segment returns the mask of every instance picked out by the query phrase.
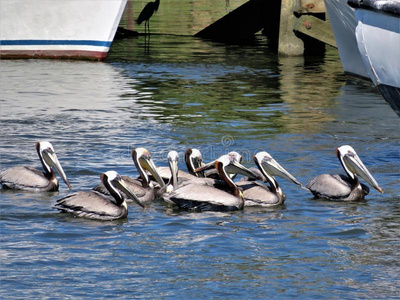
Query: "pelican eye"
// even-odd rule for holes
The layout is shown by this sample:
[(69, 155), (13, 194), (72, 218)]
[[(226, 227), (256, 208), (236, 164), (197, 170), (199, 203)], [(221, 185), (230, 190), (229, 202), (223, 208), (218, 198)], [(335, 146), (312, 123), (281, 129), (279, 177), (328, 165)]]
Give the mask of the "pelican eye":
[(346, 155), (351, 157), (355, 157), (355, 154), (353, 152), (349, 151), (348, 152)]

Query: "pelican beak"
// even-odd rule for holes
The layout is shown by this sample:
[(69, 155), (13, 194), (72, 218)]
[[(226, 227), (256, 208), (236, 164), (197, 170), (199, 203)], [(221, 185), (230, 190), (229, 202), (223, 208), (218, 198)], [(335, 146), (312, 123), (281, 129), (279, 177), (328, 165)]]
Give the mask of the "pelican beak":
[(343, 156), (343, 160), (349, 170), (355, 174), (356, 174), (362, 177), (363, 179), (377, 190), (382, 193), (383, 193), (383, 191), (374, 178), (362, 162), (358, 155), (354, 153), (350, 153), (352, 154), (346, 154)]
[(260, 162), (259, 158), (256, 156), (254, 156), (255, 163), (262, 168), (260, 168), (263, 172), (265, 177), (267, 177), (266, 174), (268, 174), (274, 176), (278, 176), (294, 183), (302, 187), (304, 186), (293, 176), (278, 163), (271, 157), (268, 159), (264, 159)]
[(257, 175), (249, 169), (244, 166), (238, 162), (236, 161), (231, 161), (230, 164), (225, 167), (226, 172), (229, 174), (241, 174), (250, 178), (257, 180), (259, 179)]
[(151, 174), (160, 186), (163, 187), (166, 185), (158, 173), (154, 163), (152, 159), (151, 158), (141, 157), (140, 158), (140, 163), (143, 168), (151, 173)]
[(216, 167), (215, 166), (216, 160), (215, 160), (211, 162), (210, 162), (206, 164), (205, 165), (202, 161), (201, 164), (202, 165), (194, 170), (196, 173), (201, 172), (205, 170), (211, 169)]
[(119, 177), (112, 181), (115, 186), (116, 187), (123, 192), (131, 199), (137, 204), (141, 206), (143, 208), (145, 208), (145, 206), (132, 191), (128, 188), (123, 180)]
[(205, 177), (204, 175), (204, 171), (196, 171), (198, 167), (199, 168), (200, 168), (204, 166), (204, 164), (201, 158), (197, 157), (193, 157), (195, 158), (189, 158), (191, 159), (191, 163), (195, 172), (197, 177)]
[(59, 161), (55, 152), (50, 149), (46, 149), (42, 151), (42, 155), (43, 159), (47, 165), (56, 169), (57, 173), (61, 176), (63, 180), (71, 191), (72, 188)]
[(172, 181), (173, 188), (176, 189), (178, 185), (178, 161), (174, 159), (173, 160), (169, 160), (170, 167), (171, 171)]

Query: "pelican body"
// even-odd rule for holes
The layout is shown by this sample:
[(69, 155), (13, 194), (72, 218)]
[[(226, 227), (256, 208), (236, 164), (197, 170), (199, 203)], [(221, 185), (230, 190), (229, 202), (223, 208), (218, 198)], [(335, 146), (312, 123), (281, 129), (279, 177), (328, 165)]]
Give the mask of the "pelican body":
[(53, 208), (60, 210), (62, 212), (69, 213), (75, 216), (91, 219), (102, 220), (112, 220), (124, 218), (128, 215), (128, 209), (127, 204), (120, 191), (124, 192), (131, 199), (140, 206), (144, 207), (144, 206), (134, 193), (129, 189), (122, 178), (115, 171), (109, 171), (100, 175), (100, 178), (103, 184), (107, 189), (115, 202), (105, 195), (93, 190), (89, 191), (81, 191), (67, 196), (58, 200), (57, 201)]
[[(145, 203), (154, 200), (155, 196), (155, 185), (151, 182), (146, 170), (153, 176), (161, 187), (165, 185), (158, 173), (150, 153), (147, 149), (143, 148), (137, 148), (132, 150), (132, 158), (135, 165), (139, 173), (140, 179), (135, 179), (128, 176), (121, 176), (125, 183), (128, 188), (139, 198), (142, 203)], [(92, 189), (96, 191), (109, 196), (109, 189), (107, 189), (103, 183), (101, 183)], [(123, 193), (121, 194), (128, 202), (133, 201)]]
[(176, 153), (176, 157), (170, 157), (171, 174), (176, 174), (171, 176), (172, 186), (172, 191), (169, 191), (163, 195), (163, 199), (167, 202), (175, 204), (181, 208), (204, 211), (230, 211), (243, 209), (244, 205), (244, 199), (242, 193), (228, 175), (225, 168), (229, 167), (232, 171), (234, 168), (236, 173), (243, 173), (252, 176), (252, 172), (237, 162), (232, 160), (231, 156), (225, 155), (215, 161), (216, 168), (220, 176), (231, 190), (231, 192), (213, 187), (205, 185), (198, 184), (188, 181), (180, 185), (177, 183), (178, 165), (178, 158)]
[(44, 170), (44, 173), (30, 166), (18, 166), (10, 168), (0, 173), (0, 183), (2, 184), (2, 188), (7, 189), (22, 190), (38, 192), (58, 191), (59, 187), (59, 182), (55, 174), (54, 169), (56, 170), (70, 190), (71, 186), (63, 170), (52, 145), (49, 142), (44, 141), (36, 143), (35, 147)]
[(336, 154), (347, 175), (333, 175), (325, 174), (319, 175), (306, 184), (306, 188), (308, 188), (316, 198), (322, 198), (332, 200), (353, 201), (362, 200), (369, 192), (369, 188), (365, 185), (360, 183), (357, 175), (361, 176), (364, 180), (380, 192), (383, 193), (383, 191), (360, 159), (355, 151), (351, 146), (345, 145), (336, 149)]
[(264, 181), (269, 183), (269, 186), (264, 185), (254, 181), (250, 181), (242, 180), (237, 183), (238, 187), (242, 189), (245, 202), (245, 206), (262, 206), (267, 207), (280, 205), (284, 203), (286, 197), (273, 175), (279, 176), (293, 182), (298, 185), (302, 186), (300, 182), (275, 161), (269, 153), (265, 152), (260, 152), (253, 156), (254, 161), (260, 172), (261, 173), (260, 178)]

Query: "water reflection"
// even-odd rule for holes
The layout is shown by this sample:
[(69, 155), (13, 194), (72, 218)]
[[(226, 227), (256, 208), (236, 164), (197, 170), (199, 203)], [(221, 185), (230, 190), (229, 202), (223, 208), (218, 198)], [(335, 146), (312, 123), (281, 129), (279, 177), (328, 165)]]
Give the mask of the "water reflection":
[[(214, 0), (190, 1), (168, 0), (162, 0), (158, 12), (151, 17), (151, 32), (156, 33), (182, 35), (193, 35), (246, 2), (246, 0), (212, 1)], [(125, 10), (121, 23), (121, 25), (128, 29), (144, 32), (144, 25), (138, 26), (132, 21), (138, 17), (140, 12), (149, 1), (137, 0), (128, 0), (127, 6), (129, 9)]]
[[(186, 129), (186, 134), (195, 133), (190, 138), (198, 140), (207, 139), (201, 134), (206, 131), (208, 136), (214, 136), (214, 143), (224, 135), (230, 135), (238, 139), (244, 136), (256, 139), (264, 138), (268, 134), (318, 132), (323, 123), (335, 121), (335, 117), (326, 109), (335, 106), (334, 98), (339, 95), (340, 87), (346, 83), (336, 54), (332, 48), (324, 58), (306, 59), (302, 57), (289, 58), (281, 57), (277, 60), (275, 54), (266, 50), (266, 40), (260, 37), (252, 44), (243, 46), (233, 45), (221, 47), (218, 43), (196, 40), (182, 38), (179, 45), (174, 47), (182, 50), (183, 61), (179, 52), (171, 53), (168, 48), (170, 37), (153, 37), (154, 45), (164, 44), (165, 48), (153, 49), (153, 41), (150, 47), (150, 54), (141, 48), (139, 40), (130, 40), (116, 45), (111, 54), (113, 60), (129, 57), (133, 64), (117, 64), (123, 68), (128, 76), (139, 80), (146, 76), (146, 85), (153, 86), (152, 90), (141, 91), (138, 102), (144, 106), (151, 105), (155, 119), (160, 122)], [(204, 64), (201, 53), (209, 53), (211, 45), (214, 53)], [(134, 52), (127, 55), (123, 52), (123, 46), (126, 42)], [(150, 65), (142, 62), (149, 59), (154, 62)], [(242, 57), (252, 57), (245, 61)], [(193, 59), (187, 62), (188, 55)], [(136, 59), (142, 63), (136, 64)], [(224, 127), (224, 133), (219, 129)]]
[(282, 99), (292, 113), (283, 115), (279, 123), (283, 124), (289, 133), (304, 133), (306, 132), (315, 133), (321, 132), (321, 127), (325, 123), (330, 123), (336, 119), (327, 108), (335, 107), (335, 98), (339, 96), (340, 88), (345, 84), (341, 66), (337, 64), (333, 48), (328, 48), (327, 54), (323, 57), (314, 59), (301, 57), (279, 57), (280, 83), (280, 88), (282, 91)]

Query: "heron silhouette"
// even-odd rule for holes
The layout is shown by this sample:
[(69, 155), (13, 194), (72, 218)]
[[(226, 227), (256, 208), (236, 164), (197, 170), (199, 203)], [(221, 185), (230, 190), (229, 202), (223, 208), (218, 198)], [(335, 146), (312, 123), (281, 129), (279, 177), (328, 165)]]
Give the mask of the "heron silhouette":
[(139, 15), (139, 16), (136, 21), (136, 22), (139, 26), (144, 20), (145, 24), (145, 35), (146, 33), (146, 28), (148, 28), (147, 34), (148, 32), (148, 35), (150, 31), (149, 24), (149, 20), (154, 13), (155, 12), (157, 11), (160, 3), (160, 0), (155, 0), (154, 2), (150, 2), (146, 4), (146, 5), (143, 9)]

